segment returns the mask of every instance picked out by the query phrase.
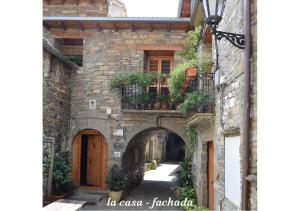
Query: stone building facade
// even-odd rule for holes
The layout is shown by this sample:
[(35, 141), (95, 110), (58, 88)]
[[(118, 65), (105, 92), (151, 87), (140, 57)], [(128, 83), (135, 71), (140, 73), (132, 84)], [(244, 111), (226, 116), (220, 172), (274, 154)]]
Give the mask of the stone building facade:
[[(157, 53), (166, 52), (174, 54), (174, 66), (181, 60), (177, 53), (185, 47), (186, 31), (192, 29), (188, 18), (143, 18), (127, 19), (106, 17), (107, 4), (101, 7), (98, 14), (88, 14), (87, 4), (82, 10), (68, 9), (67, 5), (53, 5), (51, 0), (50, 5), (44, 4), (44, 36), (55, 48), (58, 39), (63, 40), (66, 45), (82, 43), (80, 47), (82, 51), (82, 65), (78, 67), (76, 71), (72, 72), (72, 77), (70, 87), (68, 91), (68, 105), (68, 115), (58, 121), (57, 127), (61, 126), (62, 122), (68, 126), (62, 139), (59, 139), (62, 147), (62, 151), (74, 152), (78, 137), (82, 137), (82, 132), (89, 132), (88, 136), (92, 137), (91, 133), (101, 135), (107, 146), (107, 157), (103, 158), (109, 167), (114, 164), (122, 165), (127, 170), (136, 175), (138, 181), (142, 179), (144, 174), (145, 146), (151, 135), (166, 132), (175, 133), (186, 142), (186, 124), (184, 116), (179, 112), (175, 111), (151, 110), (145, 111), (121, 109), (121, 89), (111, 89), (110, 81), (115, 74), (133, 71), (144, 71), (148, 51)], [(81, 19), (77, 16), (93, 16), (102, 16)], [(51, 115), (59, 113), (59, 109), (52, 109)], [(44, 58), (44, 65), (48, 62), (46, 52)], [(80, 9), (86, 4), (80, 4), (75, 7)], [(76, 17), (64, 18), (65, 14)], [(70, 10), (74, 13), (65, 13), (64, 10)], [(138, 137), (143, 137), (142, 143)], [(44, 121), (48, 121), (47, 114)], [(44, 125), (46, 132), (48, 125)], [(50, 102), (44, 101), (45, 105)], [(100, 3), (105, 1), (95, 1)], [(55, 20), (51, 18), (57, 16)], [(73, 163), (75, 158), (73, 154)]]
[[(198, 130), (198, 147), (193, 160), (193, 174), (198, 203), (204, 206), (209, 206), (209, 188), (208, 173), (209, 169), (208, 164), (208, 143), (213, 144), (214, 152), (214, 158), (213, 201), (215, 209), (226, 210), (237, 210), (241, 208), (241, 204), (235, 204), (226, 196), (225, 183), (225, 153), (226, 138), (235, 137), (239, 137), (240, 143), (239, 151), (240, 167), (240, 189), (242, 186), (242, 170), (243, 165), (242, 160), (244, 152), (243, 139), (243, 113), (244, 65), (244, 51), (234, 47), (231, 43), (224, 39), (218, 41), (219, 67), (215, 74), (215, 114), (204, 123), (203, 119), (197, 122), (196, 118), (188, 120), (189, 124), (197, 126)], [(252, 1), (251, 27), (252, 33), (251, 99), (250, 103), (251, 111), (251, 127), (249, 157), (249, 170), (248, 191), (249, 195), (248, 208), (252, 210), (257, 210), (257, 185), (256, 181), (257, 169), (257, 154), (256, 123), (257, 119), (256, 114), (256, 98), (257, 94), (256, 85), (256, 74), (257, 70), (256, 63), (257, 59), (256, 48), (256, 1)], [(218, 30), (233, 33), (244, 34), (244, 2), (237, 0), (228, 0), (226, 4), (222, 20), (219, 25)], [(198, 46), (199, 55), (210, 55), (216, 65), (216, 49), (214, 43), (214, 36), (212, 36), (208, 28), (203, 28), (201, 39)], [(202, 6), (199, 2), (198, 7), (199, 11), (194, 14), (194, 24), (199, 25), (203, 19), (203, 14), (199, 12)], [(213, 67), (212, 72), (214, 72), (216, 67)]]
[(57, 51), (55, 51), (54, 47), (44, 38), (43, 66), (43, 120), (44, 136), (52, 138), (57, 142), (57, 145), (60, 149), (61, 145), (58, 143), (65, 143), (69, 136), (69, 122), (71, 111), (71, 101), (72, 83), (77, 67), (77, 65), (67, 60)]
[(67, 0), (63, 1), (59, 0), (43, 0), (43, 16), (58, 16), (62, 17), (71, 16), (77, 17), (75, 16), (106, 17), (106, 16), (113, 17), (126, 17), (126, 9), (123, 1), (119, 0), (77, 0)]
[[(180, 112), (172, 111), (150, 110), (146, 111), (121, 109), (121, 91), (117, 89), (112, 89), (109, 82), (115, 74), (145, 70), (146, 51), (174, 51), (174, 64), (180, 62), (180, 58), (176, 53), (186, 46), (186, 32), (192, 28), (188, 18), (153, 19), (155, 18), (123, 19), (105, 18), (109, 15), (108, 2), (103, 0), (93, 1), (97, 6), (90, 7), (91, 1), (80, 1), (80, 5), (68, 4), (71, 0), (64, 5), (56, 5), (51, 0), (49, 5), (44, 2), (44, 16), (74, 16), (70, 19), (63, 18), (55, 20), (48, 17), (44, 17), (44, 36), (54, 47), (56, 39), (74, 39), (82, 41), (82, 67), (75, 66), (76, 72), (70, 69), (61, 57), (50, 66), (51, 57), (48, 51), (44, 51), (44, 135), (55, 136), (60, 141), (63, 151), (73, 151), (74, 143), (80, 132), (88, 129), (96, 131), (103, 135), (108, 147), (107, 165), (120, 164), (135, 177), (135, 182), (140, 182), (144, 172), (144, 163), (146, 159), (147, 141), (158, 134), (175, 133), (187, 144), (187, 125), (197, 126), (198, 140), (195, 152), (193, 156), (192, 175), (197, 197), (198, 205), (208, 207), (212, 196), (213, 208), (223, 210), (235, 210), (240, 207), (226, 198), (225, 193), (225, 138), (232, 136), (239, 136), (241, 141), (240, 154), (243, 154), (242, 136), (243, 130), (243, 83), (244, 69), (243, 62), (244, 58), (243, 51), (232, 46), (229, 42), (222, 40), (218, 42), (219, 50), (219, 69), (215, 74), (215, 113), (197, 114), (187, 120)], [(254, 179), (257, 172), (256, 141), (256, 1), (253, 1), (252, 28), (251, 110), (250, 173)], [(241, 0), (227, 0), (223, 18), (219, 30), (244, 34), (244, 6)], [(202, 37), (198, 46), (199, 55), (210, 55), (215, 62), (215, 48), (208, 28), (204, 28)], [(256, 179), (249, 181), (249, 208), (255, 210), (257, 205)], [(194, 16), (188, 10), (192, 5), (195, 12), (199, 8), (194, 5), (196, 1), (184, 0), (181, 7), (184, 11), (177, 14), (188, 16)], [(209, 162), (213, 162), (213, 181), (210, 180)], [(89, 19), (88, 16), (99, 16), (98, 20), (94, 18)], [(210, 155), (212, 148), (214, 152), (212, 161)], [(86, 15), (86, 19), (79, 18)], [(211, 183), (213, 191), (211, 196)], [(201, 15), (195, 16), (201, 19)]]

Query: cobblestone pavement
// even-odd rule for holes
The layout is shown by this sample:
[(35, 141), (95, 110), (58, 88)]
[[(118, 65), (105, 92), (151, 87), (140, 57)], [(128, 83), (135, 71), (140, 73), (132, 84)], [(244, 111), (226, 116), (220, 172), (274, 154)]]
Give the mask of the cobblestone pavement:
[(127, 194), (123, 199), (123, 203), (137, 201), (135, 202), (141, 201), (139, 202), (143, 204), (140, 206), (121, 206), (121, 202), (115, 206), (107, 206), (108, 199), (106, 198), (103, 199), (98, 203), (92, 206), (87, 205), (81, 210), (183, 210), (179, 207), (173, 206), (159, 206), (159, 202), (165, 201), (165, 204), (168, 204), (170, 198), (175, 203), (175, 199), (171, 188), (176, 186), (176, 177), (174, 173), (178, 167), (178, 164), (172, 163), (161, 163), (156, 170), (151, 170), (145, 173), (144, 180), (141, 185), (136, 188)]

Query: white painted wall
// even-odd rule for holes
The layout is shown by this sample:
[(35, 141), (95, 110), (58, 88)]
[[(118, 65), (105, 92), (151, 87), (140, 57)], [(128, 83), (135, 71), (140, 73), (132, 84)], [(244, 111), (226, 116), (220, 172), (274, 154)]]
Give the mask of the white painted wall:
[(240, 159), (240, 136), (235, 136), (233, 137), (225, 137), (225, 197), (239, 207), (240, 207), (241, 199), (241, 173), (240, 168), (241, 170)]

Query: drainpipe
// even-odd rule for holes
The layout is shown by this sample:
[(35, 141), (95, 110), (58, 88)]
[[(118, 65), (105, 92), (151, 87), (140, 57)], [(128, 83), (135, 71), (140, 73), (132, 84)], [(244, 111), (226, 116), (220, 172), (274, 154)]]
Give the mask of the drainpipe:
[(243, 145), (244, 149), (243, 156), (243, 162), (242, 183), (242, 210), (248, 210), (248, 183), (247, 178), (249, 171), (248, 167), (249, 165), (249, 150), (250, 128), (250, 96), (251, 74), (251, 0), (244, 0), (244, 15), (245, 37), (246, 43), (244, 53), (244, 88), (243, 92), (244, 96), (244, 108), (243, 131)]

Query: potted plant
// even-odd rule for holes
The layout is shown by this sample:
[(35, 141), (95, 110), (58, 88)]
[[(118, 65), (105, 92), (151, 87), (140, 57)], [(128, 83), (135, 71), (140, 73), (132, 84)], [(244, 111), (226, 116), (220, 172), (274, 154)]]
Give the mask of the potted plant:
[(150, 109), (152, 109), (153, 101), (154, 103), (154, 98), (151, 94), (150, 92), (149, 94), (145, 94), (144, 98), (145, 106), (146, 104), (146, 109), (152, 110)]
[(197, 74), (197, 68), (195, 67), (188, 67), (186, 70), (185, 75), (186, 73), (186, 81), (189, 81), (187, 82), (194, 80), (196, 78)]
[(163, 110), (167, 110), (168, 107), (169, 97), (170, 96), (166, 95), (162, 97), (161, 102), (161, 109)]
[(110, 170), (106, 179), (106, 183), (108, 186), (109, 192), (109, 196), (112, 201), (114, 201), (119, 202), (122, 196), (123, 190), (125, 189), (127, 178), (121, 168), (115, 164), (114, 164)]
[(124, 96), (122, 99), (122, 108), (125, 109), (129, 109), (130, 104), (131, 100), (131, 97), (129, 96)]
[(196, 109), (204, 102), (205, 98), (205, 97), (201, 91), (195, 91), (191, 93), (187, 93), (184, 102), (179, 106), (179, 110), (185, 114), (191, 113), (192, 112)]
[(168, 108), (169, 110), (173, 110), (174, 108), (174, 104), (173, 100), (170, 100), (168, 104)]
[(54, 158), (53, 164), (52, 183), (52, 193), (50, 196), (46, 196), (49, 201), (56, 201), (56, 200), (64, 198), (66, 195), (71, 194), (75, 187), (72, 180), (71, 173), (70, 158), (70, 154), (67, 152), (63, 152), (65, 153), (57, 154)]

